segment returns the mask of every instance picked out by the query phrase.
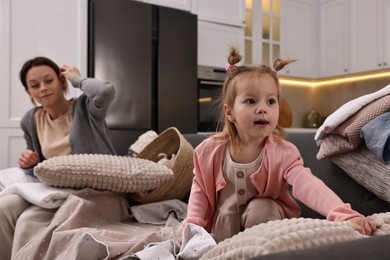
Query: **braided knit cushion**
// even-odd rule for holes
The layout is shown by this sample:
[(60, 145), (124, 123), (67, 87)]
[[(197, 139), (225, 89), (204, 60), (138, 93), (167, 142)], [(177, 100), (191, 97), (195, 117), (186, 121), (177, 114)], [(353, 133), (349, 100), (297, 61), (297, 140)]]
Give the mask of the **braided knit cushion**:
[(145, 159), (120, 156), (96, 154), (79, 154), (77, 155), (69, 155), (54, 157), (46, 160), (38, 164), (34, 169), (34, 174), (43, 182), (51, 186), (73, 188), (84, 188), (86, 187), (103, 190), (108, 190), (116, 192), (140, 192), (155, 189), (167, 181), (173, 178), (173, 174), (172, 170), (161, 164)]
[(236, 235), (221, 242), (215, 247), (204, 254), (199, 260), (236, 259), (248, 259), (252, 257), (283, 251), (308, 248), (314, 246), (323, 245), (365, 237), (354, 230), (352, 224), (348, 222), (332, 222), (321, 219), (295, 218), (291, 219), (276, 220), (254, 226), (241, 232)]

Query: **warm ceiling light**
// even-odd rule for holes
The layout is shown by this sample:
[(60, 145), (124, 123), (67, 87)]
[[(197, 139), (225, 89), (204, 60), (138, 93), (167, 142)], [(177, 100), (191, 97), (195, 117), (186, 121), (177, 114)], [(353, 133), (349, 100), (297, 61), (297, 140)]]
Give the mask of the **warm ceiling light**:
[(303, 86), (308, 87), (315, 87), (329, 85), (341, 84), (344, 83), (364, 80), (382, 78), (386, 77), (390, 77), (390, 71), (388, 72), (380, 72), (371, 74), (350, 76), (330, 79), (307, 80), (299, 79), (289, 79), (281, 77), (280, 80), (280, 84), (285, 85)]

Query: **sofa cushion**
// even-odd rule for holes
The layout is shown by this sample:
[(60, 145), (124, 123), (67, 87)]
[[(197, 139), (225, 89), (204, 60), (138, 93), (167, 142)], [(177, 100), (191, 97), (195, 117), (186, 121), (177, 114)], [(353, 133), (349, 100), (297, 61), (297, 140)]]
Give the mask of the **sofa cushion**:
[(338, 155), (332, 157), (331, 160), (348, 174), (352, 178), (370, 191), (377, 196), (390, 203), (390, 165), (386, 165), (368, 150), (365, 144), (362, 144), (359, 148), (353, 151)]

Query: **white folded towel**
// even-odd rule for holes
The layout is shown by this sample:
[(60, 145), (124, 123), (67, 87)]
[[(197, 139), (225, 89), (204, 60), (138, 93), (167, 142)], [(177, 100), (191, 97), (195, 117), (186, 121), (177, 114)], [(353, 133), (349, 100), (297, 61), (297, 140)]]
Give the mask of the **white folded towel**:
[(77, 190), (71, 189), (57, 188), (47, 185), (43, 183), (26, 183), (15, 183), (8, 186), (0, 193), (0, 197), (5, 196), (11, 194), (18, 194), (26, 200), (35, 205), (44, 208), (56, 208), (60, 207), (66, 198), (72, 193)]

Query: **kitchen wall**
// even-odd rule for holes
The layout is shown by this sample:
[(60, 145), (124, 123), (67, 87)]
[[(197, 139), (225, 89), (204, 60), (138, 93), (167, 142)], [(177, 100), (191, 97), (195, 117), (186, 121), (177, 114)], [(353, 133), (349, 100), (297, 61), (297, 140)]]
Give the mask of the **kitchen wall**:
[(314, 102), (313, 97), (314, 96), (313, 91), (314, 89), (309, 87), (295, 86), (282, 86), (282, 96), (288, 103), (292, 112), (292, 117), (293, 122), (291, 127), (299, 128), (302, 127), (303, 120), (303, 116), (314, 106)]
[(288, 86), (282, 86), (282, 97), (287, 100), (291, 108), (293, 115), (293, 120), (292, 127), (297, 128), (303, 127), (303, 121), (308, 112), (313, 108), (323, 116), (328, 116), (345, 103), (360, 96), (374, 92), (390, 84), (390, 78), (382, 78), (380, 79), (366, 80), (342, 84), (316, 87)]

